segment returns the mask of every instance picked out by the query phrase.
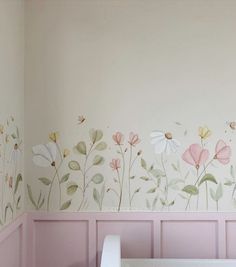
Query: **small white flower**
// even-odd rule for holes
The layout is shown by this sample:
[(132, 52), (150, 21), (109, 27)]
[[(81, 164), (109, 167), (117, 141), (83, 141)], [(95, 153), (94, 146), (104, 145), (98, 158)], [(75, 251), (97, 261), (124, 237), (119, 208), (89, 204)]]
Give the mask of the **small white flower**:
[(156, 154), (160, 154), (164, 152), (168, 153), (166, 154), (175, 153), (177, 150), (179, 146), (180, 148), (180, 142), (172, 137), (172, 134), (169, 132), (164, 133), (160, 131), (153, 131), (150, 136), (151, 138), (151, 144), (153, 144), (155, 148), (155, 152)]
[(34, 146), (32, 149), (34, 155), (33, 156), (33, 162), (37, 165), (42, 167), (55, 166), (55, 162), (56, 158), (57, 150), (56, 144), (52, 142), (50, 142), (46, 144), (42, 144)]

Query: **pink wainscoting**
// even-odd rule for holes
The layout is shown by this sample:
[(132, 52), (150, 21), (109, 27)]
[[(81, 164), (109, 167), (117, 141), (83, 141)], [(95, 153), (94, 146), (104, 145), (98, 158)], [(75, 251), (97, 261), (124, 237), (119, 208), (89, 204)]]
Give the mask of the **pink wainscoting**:
[(122, 243), (122, 257), (130, 258), (135, 257), (143, 257), (150, 258), (154, 257), (183, 258), (236, 258), (236, 213), (151, 213), (147, 212), (117, 213), (39, 213), (33, 212), (28, 214), (28, 263), (27, 267), (94, 267), (99, 266), (102, 248), (103, 239), (108, 234), (120, 234)]
[(102, 248), (103, 239), (108, 234), (118, 234), (121, 236), (122, 248), (122, 257), (130, 258), (135, 257), (140, 257), (151, 258), (155, 257), (182, 258), (236, 258), (236, 213), (143, 213), (145, 212), (121, 213), (48, 213), (32, 212), (18, 218), (17, 220), (0, 232), (0, 267), (94, 267), (99, 266)]
[(26, 245), (26, 219), (25, 215), (23, 215), (20, 217), (15, 221), (0, 232), (0, 266), (3, 267), (22, 267), (26, 266), (26, 261), (25, 263), (26, 255), (25, 251)]

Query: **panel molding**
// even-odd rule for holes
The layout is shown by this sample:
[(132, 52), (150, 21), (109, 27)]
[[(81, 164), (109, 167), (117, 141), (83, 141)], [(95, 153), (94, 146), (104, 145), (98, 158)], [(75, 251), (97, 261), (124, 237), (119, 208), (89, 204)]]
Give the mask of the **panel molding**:
[[(162, 222), (172, 222), (174, 221), (186, 224), (193, 222), (211, 222), (215, 223), (215, 241), (214, 248), (216, 251), (216, 258), (227, 258), (227, 228), (226, 226), (228, 221), (236, 221), (236, 213), (229, 213), (221, 212), (223, 213), (207, 212), (190, 212), (186, 213), (182, 212), (122, 212), (119, 213), (115, 212), (106, 212), (102, 213), (96, 212), (62, 213), (30, 212), (28, 215), (28, 230), (30, 238), (27, 239), (32, 243), (27, 247), (35, 250), (34, 229), (34, 225), (36, 221), (76, 221), (87, 220), (89, 229), (88, 240), (88, 251), (89, 267), (94, 267), (98, 266), (98, 222), (108, 222), (113, 223), (129, 221), (134, 223), (137, 222), (152, 222), (152, 235), (151, 242), (152, 242), (150, 255), (155, 258), (160, 258), (162, 254)], [(31, 259), (31, 264), (26, 267), (35, 267), (35, 258)], [(31, 255), (35, 254), (33, 250)]]
[(222, 212), (218, 213), (210, 212), (197, 213), (191, 212), (186, 213), (178, 212), (123, 212), (120, 213), (112, 212), (101, 213), (97, 212), (82, 212), (78, 213), (62, 212), (64, 213), (57, 212), (53, 213), (41, 212), (29, 212), (19, 217), (12, 223), (0, 231), (0, 246), (9, 237), (21, 228), (22, 235), (21, 240), (21, 263), (20, 267), (36, 267), (35, 256), (36, 253), (35, 248), (36, 237), (35, 232), (35, 226), (37, 222), (49, 221), (60, 222), (72, 221), (74, 222), (87, 221), (88, 232), (87, 236), (88, 240), (87, 253), (89, 267), (94, 267), (98, 266), (98, 226), (99, 222), (108, 222), (112, 225), (118, 222), (129, 222), (134, 224), (142, 222), (147, 222), (151, 223), (151, 238), (148, 237), (152, 245), (148, 247), (151, 257), (158, 258), (162, 257), (162, 230), (163, 222), (181, 222), (187, 225), (193, 222), (214, 222), (216, 226), (214, 239), (215, 239), (216, 258), (236, 258), (236, 250), (233, 249), (236, 247), (236, 237), (234, 243), (234, 236), (236, 236), (236, 213), (230, 213)]
[[(27, 228), (26, 224), (27, 218), (25, 214), (18, 216), (12, 223), (11, 223), (2, 229), (0, 233), (0, 247), (3, 246), (5, 241), (12, 236), (18, 231), (20, 231), (20, 245), (19, 243), (20, 252), (19, 250), (20, 258), (19, 267), (23, 267), (27, 266), (26, 260), (27, 254)], [(9, 256), (14, 257), (15, 257), (15, 254), (13, 253)], [(0, 266), (1, 265), (6, 263), (0, 262)]]

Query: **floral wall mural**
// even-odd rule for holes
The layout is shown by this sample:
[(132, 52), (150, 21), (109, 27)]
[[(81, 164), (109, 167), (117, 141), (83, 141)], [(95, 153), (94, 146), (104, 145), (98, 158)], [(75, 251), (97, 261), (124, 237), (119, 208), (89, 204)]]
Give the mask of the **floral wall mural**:
[(236, 203), (236, 176), (235, 84), (236, 38), (230, 29), (236, 24), (236, 16), (229, 12), (227, 20), (222, 19), (222, 5), (216, 3), (207, 5), (175, 1), (153, 1), (148, 5), (143, 1), (102, 1), (98, 5), (92, 1), (67, 1), (63, 4), (34, 1), (27, 4), (26, 46), (25, 125), (25, 160), (27, 185), (26, 190), (28, 210), (65, 211), (196, 211), (234, 211)]
[(24, 212), (25, 193), (24, 192), (25, 183), (24, 172), (24, 123), (24, 48), (25, 44), (24, 39), (24, 1), (0, 1), (1, 33), (5, 40), (0, 42), (0, 126), (0, 231)]
[[(31, 184), (27, 185), (29, 201), (36, 210), (68, 210), (81, 211), (92, 210), (105, 211), (110, 210), (117, 211), (126, 210), (177, 211), (224, 210), (225, 200), (229, 208), (233, 208), (235, 204), (235, 196), (236, 186), (234, 165), (231, 159), (233, 152), (231, 135), (235, 129), (235, 122), (224, 123), (225, 130), (224, 136), (219, 138), (216, 142), (212, 140), (213, 130), (205, 126), (199, 126), (197, 132), (191, 132), (184, 129), (181, 137), (182, 142), (169, 131), (151, 131), (150, 136), (142, 137), (137, 133), (131, 131), (127, 136), (120, 131), (114, 131), (109, 139), (105, 138), (103, 130), (91, 128), (88, 133), (87, 140), (81, 140), (69, 147), (65, 147), (61, 142), (59, 132), (53, 132), (48, 135), (48, 143), (32, 146), (32, 159), (34, 164), (47, 170), (48, 175), (34, 178), (38, 180), (36, 189)], [(154, 157), (151, 162), (145, 158), (147, 154), (142, 146), (142, 141), (145, 137), (154, 151)], [(79, 126), (87, 123), (83, 116), (79, 116)], [(193, 135), (194, 142), (190, 143), (186, 142), (188, 135)], [(174, 128), (182, 127), (182, 123), (176, 122)], [(223, 169), (225, 176), (221, 177), (220, 170)], [(53, 201), (56, 196), (57, 202)]]
[(23, 147), (22, 138), (20, 130), (13, 116), (8, 117), (4, 123), (0, 123), (0, 162), (1, 192), (0, 207), (1, 205), (0, 214), (0, 225), (2, 226), (15, 218), (23, 211), (24, 207), (24, 198), (23, 194), (24, 190), (23, 179), (22, 159)]

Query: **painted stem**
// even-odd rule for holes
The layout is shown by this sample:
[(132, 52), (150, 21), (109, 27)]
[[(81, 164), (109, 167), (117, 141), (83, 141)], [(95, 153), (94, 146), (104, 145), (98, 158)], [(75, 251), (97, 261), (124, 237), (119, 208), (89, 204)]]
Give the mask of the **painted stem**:
[(56, 167), (57, 166), (54, 166), (57, 178), (58, 182), (59, 190), (59, 206), (61, 209), (61, 201), (62, 197), (60, 196), (62, 196), (61, 187), (59, 175), (58, 171)]
[(118, 211), (120, 211), (122, 198), (123, 190), (123, 183), (122, 182), (124, 181), (121, 181), (118, 169), (117, 171), (118, 179), (120, 186), (120, 193), (118, 205)]
[(131, 187), (130, 182), (131, 172), (132, 156), (132, 145), (130, 145), (130, 156), (129, 161), (128, 176), (128, 182), (129, 198), (129, 208), (131, 208), (132, 199), (131, 194)]
[[(161, 162), (163, 170), (165, 174), (166, 179), (165, 194), (165, 205), (168, 201), (168, 193), (169, 189), (168, 182), (168, 178), (166, 170), (164, 163), (163, 152), (161, 155)], [(169, 207), (168, 208), (169, 210)]]
[(52, 186), (56, 176), (57, 176), (57, 173), (62, 165), (62, 162), (61, 162), (58, 167), (57, 170), (57, 172), (55, 172), (51, 181), (50, 188), (49, 186), (49, 191), (47, 201), (47, 211), (49, 211), (49, 206), (51, 194)]
[(118, 205), (118, 211), (120, 211), (122, 199), (123, 191), (124, 176), (125, 174), (125, 162), (124, 153), (121, 146), (119, 145), (120, 150), (122, 158), (123, 165), (122, 168), (122, 175), (121, 179), (119, 176), (120, 184), (120, 197)]
[(87, 188), (86, 183), (86, 177), (87, 177), (86, 175), (88, 171), (91, 167), (87, 168), (87, 164), (88, 160), (93, 148), (94, 144), (95, 143), (92, 143), (88, 152), (86, 156), (83, 169), (82, 173), (83, 177), (82, 195), (82, 199), (80, 204), (78, 208), (78, 212), (82, 207), (82, 206), (84, 203), (85, 196), (85, 192)]
[(206, 180), (205, 185), (206, 183), (206, 210), (208, 210), (208, 184)]
[[(215, 158), (213, 156), (213, 160), (212, 158), (205, 167), (203, 171), (201, 172), (196, 181), (194, 185), (195, 186), (196, 186), (204, 172), (206, 172), (206, 170), (210, 164), (214, 161)], [(190, 201), (190, 200), (192, 196), (192, 195), (191, 193), (188, 199), (187, 204), (185, 208), (186, 211), (189, 205)]]

